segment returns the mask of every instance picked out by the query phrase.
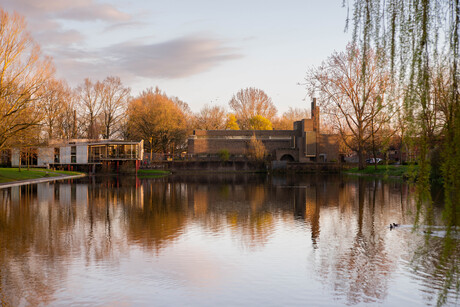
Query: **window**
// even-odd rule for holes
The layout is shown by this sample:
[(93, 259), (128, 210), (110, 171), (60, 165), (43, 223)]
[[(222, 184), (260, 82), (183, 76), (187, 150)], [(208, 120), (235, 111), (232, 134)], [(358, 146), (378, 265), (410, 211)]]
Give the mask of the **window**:
[(54, 163), (60, 163), (60, 148), (54, 148)]
[(71, 146), (71, 163), (76, 163), (76, 146)]
[(105, 145), (90, 145), (92, 146), (88, 146), (89, 158), (89, 162), (99, 162), (103, 160), (101, 159), (106, 159), (107, 157), (107, 146)]
[(20, 150), (20, 159), (21, 165), (27, 165), (36, 166), (38, 162), (38, 149), (36, 148), (26, 148)]

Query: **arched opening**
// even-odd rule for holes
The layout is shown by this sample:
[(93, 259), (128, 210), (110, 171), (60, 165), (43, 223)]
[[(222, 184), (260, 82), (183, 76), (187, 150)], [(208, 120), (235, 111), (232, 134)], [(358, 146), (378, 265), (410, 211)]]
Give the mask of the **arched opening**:
[(289, 154), (286, 154), (282, 156), (280, 160), (281, 161), (294, 162), (295, 160), (293, 156)]

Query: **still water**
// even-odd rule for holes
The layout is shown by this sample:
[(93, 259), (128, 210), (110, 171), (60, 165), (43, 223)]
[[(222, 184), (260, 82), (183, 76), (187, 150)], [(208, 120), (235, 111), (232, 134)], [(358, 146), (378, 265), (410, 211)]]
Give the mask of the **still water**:
[[(99, 177), (11, 188), (0, 190), (0, 297), (2, 305), (11, 306), (289, 306), (383, 305), (402, 306), (436, 305), (441, 293), (447, 292), (447, 306), (460, 304), (456, 289), (446, 287), (445, 280), (451, 270), (452, 261), (440, 262), (444, 241), (440, 204), (434, 207), (436, 226), (431, 237), (413, 229), (415, 206), (413, 188), (404, 183), (335, 176), (273, 176), (241, 174), (235, 175), (173, 176), (152, 179)], [(454, 266), (460, 254), (458, 238), (454, 242)], [(394, 222), (402, 225), (390, 230), (389, 224)]]

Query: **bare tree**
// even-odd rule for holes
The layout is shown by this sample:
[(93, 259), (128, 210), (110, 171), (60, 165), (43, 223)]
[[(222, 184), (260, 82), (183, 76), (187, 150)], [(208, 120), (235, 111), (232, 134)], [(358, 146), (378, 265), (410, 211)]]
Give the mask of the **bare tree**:
[(367, 64), (364, 71), (362, 65), (362, 53), (350, 44), (345, 52), (333, 53), (320, 67), (310, 70), (306, 79), (311, 95), (319, 95), (325, 111), (335, 118), (335, 125), (346, 145), (358, 154), (360, 170), (365, 167), (364, 154), (366, 144), (373, 134), (383, 127), (383, 122), (379, 120), (381, 115), (388, 105), (388, 100), (385, 96), (390, 84), (389, 74), (385, 69), (378, 65), (375, 53), (370, 49), (365, 55)]
[(219, 106), (211, 106), (206, 104), (195, 117), (195, 121), (194, 128), (204, 130), (220, 130), (226, 128), (226, 123), (227, 113), (223, 107)]
[[(177, 97), (174, 96), (170, 96), (169, 99), (181, 110), (184, 117), (185, 118), (186, 134), (190, 135), (192, 131), (195, 128), (193, 128), (195, 117), (191, 109), (188, 104)], [(160, 91), (157, 87), (156, 91), (160, 93)]]
[(39, 46), (34, 42), (29, 34), (26, 30), (26, 24), (23, 17), (16, 14), (11, 15), (0, 8), (0, 149), (4, 146), (19, 133), (32, 126), (38, 125), (41, 119), (42, 114), (39, 103), (43, 91), (40, 91), (46, 81), (51, 77), (53, 70), (50, 58), (42, 58)]
[(250, 129), (250, 119), (257, 115), (263, 116), (264, 117), (271, 121), (277, 113), (277, 110), (272, 101), (270, 97), (268, 97), (264, 91), (259, 89), (254, 88), (250, 88), (242, 89), (233, 96), (229, 103), (230, 108), (232, 109), (235, 114), (237, 118), (239, 123), (239, 127), (244, 130)]
[(277, 118), (272, 121), (273, 125), (273, 129), (280, 130), (292, 130), (293, 128), (293, 122), (298, 121), (306, 118), (310, 118), (310, 114), (308, 110), (307, 109), (295, 108), (289, 107), (288, 111), (284, 112), (282, 116)]
[(103, 139), (110, 139), (115, 133), (119, 132), (121, 120), (125, 115), (127, 107), (127, 104), (130, 92), (130, 88), (124, 87), (119, 77), (107, 77), (100, 86), (101, 86), (101, 114), (103, 121), (104, 130), (103, 135)]
[(81, 112), (81, 116), (84, 122), (86, 133), (86, 137), (90, 139), (94, 139), (99, 137), (100, 132), (100, 128), (99, 117), (101, 113), (102, 107), (101, 99), (103, 86), (101, 82), (93, 83), (90, 79), (86, 78), (83, 83), (77, 89), (77, 94), (79, 101), (79, 107)]
[[(56, 132), (57, 138), (70, 139), (74, 139), (78, 137), (79, 133), (78, 127), (80, 126), (78, 120), (76, 109), (76, 104), (77, 99), (73, 91), (69, 90), (70, 91), (66, 91), (66, 98), (61, 106), (62, 108), (59, 114), (59, 117), (57, 121)], [(80, 135), (82, 135), (83, 131), (80, 131)]]
[(71, 90), (64, 80), (49, 79), (43, 88), (43, 97), (40, 102), (43, 113), (43, 124), (47, 138), (49, 139), (61, 137), (59, 127), (62, 123), (63, 118), (63, 114), (66, 110), (67, 101), (71, 99)]

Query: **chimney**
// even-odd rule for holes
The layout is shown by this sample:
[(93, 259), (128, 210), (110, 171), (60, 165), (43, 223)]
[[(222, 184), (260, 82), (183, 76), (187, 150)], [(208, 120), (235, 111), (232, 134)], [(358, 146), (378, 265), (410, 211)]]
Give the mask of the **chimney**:
[(319, 108), (316, 104), (316, 98), (313, 98), (311, 105), (311, 117), (313, 120), (313, 129), (319, 133), (320, 119)]

